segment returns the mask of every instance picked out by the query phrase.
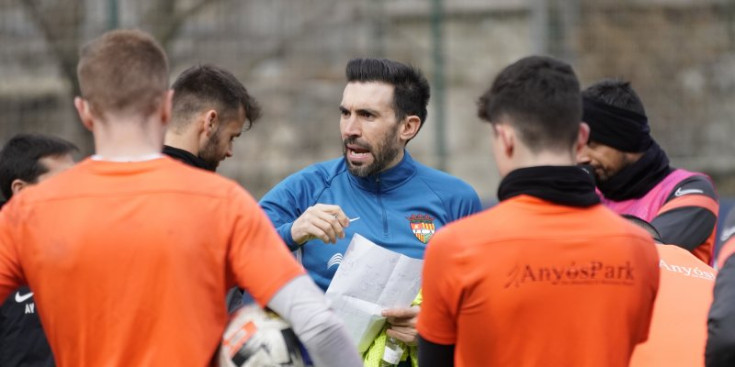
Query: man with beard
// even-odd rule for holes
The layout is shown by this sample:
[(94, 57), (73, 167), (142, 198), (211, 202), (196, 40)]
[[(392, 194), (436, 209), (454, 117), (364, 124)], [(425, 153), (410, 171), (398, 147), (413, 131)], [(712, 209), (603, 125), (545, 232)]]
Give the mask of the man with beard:
[[(416, 162), (405, 149), (407, 143), (416, 136), (426, 118), (430, 86), (419, 70), (394, 61), (383, 59), (352, 59), (346, 67), (347, 84), (339, 107), (343, 157), (310, 166), (290, 176), (265, 195), (260, 203), (291, 250), (295, 251), (309, 273), (322, 289), (327, 288), (353, 235), (357, 233), (386, 248), (414, 258), (423, 258), (426, 244), (435, 231), (450, 222), (482, 210), (476, 193), (469, 185), (454, 177)], [(418, 308), (386, 310), (383, 314), (391, 325), (386, 335), (416, 346), (415, 320)], [(429, 229), (424, 234), (419, 228)]]
[[(166, 133), (163, 153), (190, 166), (215, 171), (221, 161), (232, 156), (232, 144), (235, 138), (239, 137), (246, 123), (248, 128), (261, 116), (260, 106), (236, 77), (226, 70), (213, 65), (194, 65), (181, 73), (172, 86), (174, 91), (172, 117), (171, 123)], [(233, 311), (241, 305), (241, 292), (235, 288), (228, 291), (226, 301), (228, 310)]]
[(342, 323), (332, 313), (322, 292), (295, 261), (256, 202), (242, 187), (217, 175), (181, 164), (161, 155), (166, 127), (170, 121), (173, 94), (169, 87), (168, 60), (161, 46), (148, 34), (134, 30), (111, 30), (81, 48), (77, 72), (81, 94), (73, 100), (82, 124), (93, 133), (96, 154), (39, 185), (15, 195), (0, 212), (0, 301), (24, 284), (32, 288), (39, 315), (58, 366), (210, 366), (228, 321), (222, 297), (228, 288), (238, 286), (249, 291), (261, 307), (266, 305), (285, 319), (319, 366), (361, 366), (361, 361)]
[(256, 100), (250, 96), (245, 88), (230, 72), (212, 65), (198, 65), (185, 70), (171, 86), (174, 91), (172, 119), (171, 124), (166, 134), (163, 153), (192, 166), (215, 171), (221, 161), (232, 156), (232, 144), (235, 138), (239, 137), (246, 123), (248, 129), (260, 116), (260, 108)]
[(650, 135), (650, 129), (642, 102), (628, 82), (608, 79), (594, 84), (583, 91), (583, 121), (589, 125), (591, 130), (589, 142), (585, 148), (578, 156), (578, 162), (592, 167), (604, 204), (617, 213), (633, 215), (650, 223), (659, 231), (665, 243), (679, 246), (688, 250), (705, 263), (711, 263), (719, 203), (712, 182), (703, 174), (670, 167), (668, 157)]

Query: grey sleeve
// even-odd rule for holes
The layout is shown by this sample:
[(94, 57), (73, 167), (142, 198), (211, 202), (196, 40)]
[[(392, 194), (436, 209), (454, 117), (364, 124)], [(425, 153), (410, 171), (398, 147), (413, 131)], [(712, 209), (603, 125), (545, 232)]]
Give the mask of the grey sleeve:
[[(664, 243), (677, 245), (691, 251), (706, 241), (716, 228), (717, 214), (702, 206), (693, 205), (678, 208), (665, 212), (654, 218), (651, 223), (660, 233)], [(711, 182), (703, 176), (695, 175), (680, 182), (672, 191), (666, 202), (671, 201), (683, 196), (694, 195), (707, 200), (712, 199), (717, 201), (717, 196)]]
[(291, 324), (294, 331), (308, 351), (315, 365), (321, 367), (358, 367), (363, 365), (355, 346), (342, 323), (330, 309), (322, 292), (306, 274), (294, 279), (276, 293), (267, 306)]
[(714, 299), (708, 317), (708, 336), (706, 345), (705, 358), (707, 367), (731, 366), (735, 366), (735, 256), (731, 256), (720, 270), (717, 277), (714, 289)]
[(662, 239), (664, 243), (676, 245), (691, 251), (695, 249), (707, 240), (714, 230), (717, 219), (716, 215), (707, 209), (700, 207), (692, 206), (690, 207), (683, 207), (668, 211), (654, 218), (651, 223), (661, 235)]
[(735, 235), (735, 207), (733, 207), (726, 216), (724, 221), (720, 221), (720, 225), (722, 230), (720, 237), (720, 243), (724, 244), (726, 242)]

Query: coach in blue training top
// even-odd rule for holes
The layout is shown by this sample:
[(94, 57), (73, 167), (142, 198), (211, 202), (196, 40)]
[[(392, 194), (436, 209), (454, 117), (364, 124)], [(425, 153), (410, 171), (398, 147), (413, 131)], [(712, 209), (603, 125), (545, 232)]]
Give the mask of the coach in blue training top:
[[(459, 179), (416, 162), (405, 149), (406, 144), (417, 134), (426, 119), (430, 85), (418, 69), (393, 61), (384, 59), (353, 59), (346, 66), (347, 83), (339, 109), (341, 113), (340, 126), (344, 157), (312, 165), (282, 181), (263, 197), (260, 203), (289, 247), (297, 253), (306, 269), (322, 289), (326, 289), (335, 273), (353, 235), (357, 233), (386, 248), (414, 258), (423, 258), (426, 244), (436, 230), (450, 222), (482, 210), (480, 200), (472, 187)], [(390, 309), (384, 314), (393, 325), (387, 334), (415, 346), (415, 319), (418, 309)]]

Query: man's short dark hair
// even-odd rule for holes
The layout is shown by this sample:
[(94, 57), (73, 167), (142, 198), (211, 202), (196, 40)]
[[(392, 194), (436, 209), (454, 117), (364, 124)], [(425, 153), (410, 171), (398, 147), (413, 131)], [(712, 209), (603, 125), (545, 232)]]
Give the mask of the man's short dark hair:
[(392, 60), (371, 58), (357, 58), (349, 61), (346, 67), (346, 77), (348, 82), (383, 82), (394, 86), (394, 108), (397, 120), (403, 120), (406, 116), (417, 115), (421, 121), (421, 128), (427, 116), (427, 107), (430, 96), (430, 88), (427, 80), (419, 69)]
[(582, 107), (579, 82), (571, 66), (564, 62), (550, 57), (540, 56), (528, 56), (508, 66), (498, 74), (489, 90), (482, 95), (478, 102), (478, 117), (491, 123), (497, 123), (504, 115), (510, 118), (510, 124), (519, 131), (520, 139), (534, 152), (545, 150), (568, 150), (577, 139), (581, 120)]
[(18, 178), (29, 183), (36, 183), (39, 176), (47, 172), (49, 169), (39, 162), (40, 158), (60, 156), (72, 153), (78, 149), (75, 145), (65, 140), (50, 136), (31, 134), (18, 134), (13, 137), (5, 144), (0, 152), (0, 190), (6, 199), (10, 199), (13, 195), (12, 190), (12, 182)]
[(241, 106), (244, 110), (248, 129), (261, 115), (261, 109), (258, 103), (234, 75), (228, 71), (213, 65), (206, 64), (191, 67), (186, 70), (177, 78), (172, 87), (174, 91), (173, 108), (174, 123), (180, 123), (188, 120), (188, 116), (214, 104), (219, 114), (223, 117), (237, 116)]
[(582, 91), (582, 96), (586, 98), (640, 114), (641, 115), (646, 115), (643, 103), (628, 81), (617, 79), (608, 78), (597, 82), (591, 85)]

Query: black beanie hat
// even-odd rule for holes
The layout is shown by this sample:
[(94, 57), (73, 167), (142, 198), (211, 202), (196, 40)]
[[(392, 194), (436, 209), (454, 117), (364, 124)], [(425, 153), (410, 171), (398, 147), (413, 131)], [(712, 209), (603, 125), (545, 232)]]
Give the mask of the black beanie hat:
[(590, 141), (601, 143), (624, 152), (642, 152), (648, 149), (652, 145), (653, 141), (650, 135), (650, 128), (646, 116), (638, 113), (617, 107), (585, 97), (583, 100), (583, 121), (590, 126)]

